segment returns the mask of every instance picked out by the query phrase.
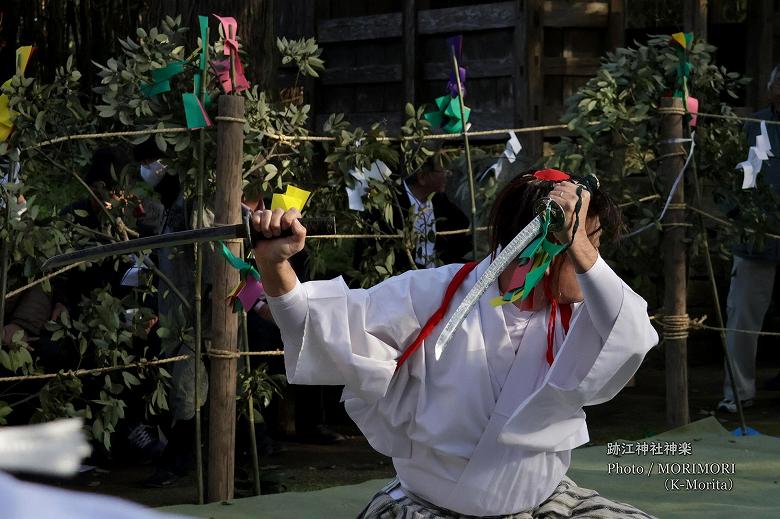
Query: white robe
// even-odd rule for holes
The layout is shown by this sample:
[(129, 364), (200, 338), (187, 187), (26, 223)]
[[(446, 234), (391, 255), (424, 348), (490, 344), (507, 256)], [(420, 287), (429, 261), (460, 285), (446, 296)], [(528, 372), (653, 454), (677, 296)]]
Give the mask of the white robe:
[(569, 468), (570, 450), (589, 441), (583, 406), (605, 402), (615, 396), (637, 370), (647, 352), (659, 339), (647, 316), (645, 301), (628, 287), (600, 257), (589, 271), (577, 276), (584, 293), (584, 303), (574, 305), (570, 328), (564, 339), (558, 318), (553, 366), (546, 361), (548, 311), (524, 312), (490, 305), (489, 300), (499, 293), (495, 282), (464, 321), (437, 362), (432, 347), (451, 314), (489, 264), (489, 257), (472, 271), (455, 294), (446, 316), (395, 375), (396, 360), (440, 305), (446, 288), (461, 265), (406, 272), (371, 288), (350, 290), (341, 278), (299, 284), (290, 293), (269, 300), (271, 311), (283, 334), (288, 381), (297, 384), (345, 385), (343, 397), (347, 411), (376, 450), (391, 457), (403, 488), (439, 506), (467, 515), (506, 515), (534, 507), (549, 496)]

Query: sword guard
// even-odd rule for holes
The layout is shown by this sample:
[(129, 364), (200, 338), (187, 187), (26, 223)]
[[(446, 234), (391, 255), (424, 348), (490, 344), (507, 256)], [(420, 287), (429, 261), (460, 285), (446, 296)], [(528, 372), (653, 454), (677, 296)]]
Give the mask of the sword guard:
[(534, 206), (534, 210), (537, 215), (544, 215), (549, 207), (550, 213), (550, 220), (548, 228), (549, 230), (554, 232), (562, 229), (565, 223), (565, 215), (561, 206), (549, 197), (544, 197), (536, 201)]

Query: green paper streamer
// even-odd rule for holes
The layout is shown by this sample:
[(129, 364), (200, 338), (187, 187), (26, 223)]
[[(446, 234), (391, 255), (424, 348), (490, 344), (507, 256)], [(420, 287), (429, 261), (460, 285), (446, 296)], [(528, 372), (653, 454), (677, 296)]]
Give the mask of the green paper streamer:
[(175, 61), (170, 63), (164, 67), (152, 70), (151, 73), (152, 78), (155, 83), (160, 82), (165, 80), (169, 80), (176, 75), (182, 73), (184, 70), (184, 62), (179, 61)]
[(243, 279), (248, 275), (251, 275), (259, 281), (260, 279), (260, 275), (252, 265), (234, 255), (225, 244), (226, 243), (220, 241), (221, 248), (219, 249), (221, 254), (232, 267), (240, 272)]
[(443, 116), (441, 112), (430, 112), (423, 115), (424, 119), (431, 123), (432, 127), (436, 128), (440, 128), (443, 124)]
[(556, 244), (546, 239), (550, 220), (550, 209), (548, 208), (545, 213), (540, 234), (534, 241), (529, 244), (517, 258), (518, 263), (523, 259), (533, 262), (540, 262), (537, 266), (532, 268), (527, 274), (523, 285), (507, 291), (503, 296), (498, 296), (491, 300), (491, 305), (498, 306), (524, 299), (528, 296), (543, 277), (553, 258), (566, 249), (567, 245)]
[(179, 61), (175, 61), (163, 67), (151, 71), (153, 83), (149, 84), (141, 84), (140, 91), (147, 97), (152, 97), (161, 93), (167, 92), (171, 90), (170, 83), (170, 79), (184, 71), (184, 62)]
[(463, 131), (464, 126), (469, 120), (471, 109), (465, 106), (461, 114), (459, 97), (453, 97), (446, 95), (435, 99), (434, 102), (437, 110), (425, 113), (423, 117), (435, 128), (440, 128), (449, 133), (459, 133)]
[(188, 128), (202, 128), (210, 125), (210, 121), (207, 119), (196, 95), (192, 93), (182, 93), (182, 99), (185, 111), (185, 116)]
[(679, 61), (677, 68), (677, 77), (675, 89), (673, 97), (681, 98), (683, 102), (683, 107), (686, 113), (683, 117), (684, 124), (689, 124), (692, 117), (688, 112), (687, 99), (689, 96), (688, 84), (693, 67), (688, 60), (688, 50), (693, 40), (693, 32), (684, 33), (684, 37), (686, 44), (684, 48), (673, 37), (671, 43), (675, 49)]
[(198, 17), (200, 29), (201, 37), (200, 71), (205, 72), (207, 68), (206, 51), (208, 44), (207, 38), (208, 28), (208, 17), (200, 15)]
[(148, 84), (142, 84), (140, 88), (141, 92), (147, 97), (152, 97), (159, 94), (167, 92), (171, 90), (170, 83), (167, 79), (158, 83)]

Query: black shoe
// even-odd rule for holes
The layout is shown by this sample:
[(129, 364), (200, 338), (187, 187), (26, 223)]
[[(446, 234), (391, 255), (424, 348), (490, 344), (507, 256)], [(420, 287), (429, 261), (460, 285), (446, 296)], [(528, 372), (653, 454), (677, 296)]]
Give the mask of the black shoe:
[(142, 424), (139, 424), (132, 429), (127, 436), (127, 440), (130, 454), (137, 460), (143, 464), (152, 462), (159, 458), (166, 446), (166, 442), (160, 439), (154, 427)]
[(770, 379), (764, 384), (763, 389), (771, 391), (780, 391), (780, 372), (774, 376), (774, 377)]
[(181, 479), (183, 475), (164, 469), (157, 469), (150, 477), (143, 482), (143, 486), (149, 488), (162, 488), (171, 486)]

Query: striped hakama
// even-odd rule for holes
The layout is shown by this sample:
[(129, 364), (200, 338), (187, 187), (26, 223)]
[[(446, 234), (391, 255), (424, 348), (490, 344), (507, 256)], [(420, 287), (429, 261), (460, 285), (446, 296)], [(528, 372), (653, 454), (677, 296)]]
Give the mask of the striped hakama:
[[(590, 519), (654, 519), (654, 517), (628, 504), (612, 501), (599, 495), (596, 491), (579, 487), (569, 477), (564, 477), (551, 496), (539, 505), (530, 510), (502, 516), (491, 516), (491, 519), (559, 519), (567, 518)], [(412, 496), (400, 489), (400, 483), (396, 477), (378, 493), (373, 498), (366, 508), (358, 515), (358, 519), (467, 519), (475, 517), (460, 514), (436, 506), (416, 496)], [(389, 494), (398, 495), (397, 499)]]

